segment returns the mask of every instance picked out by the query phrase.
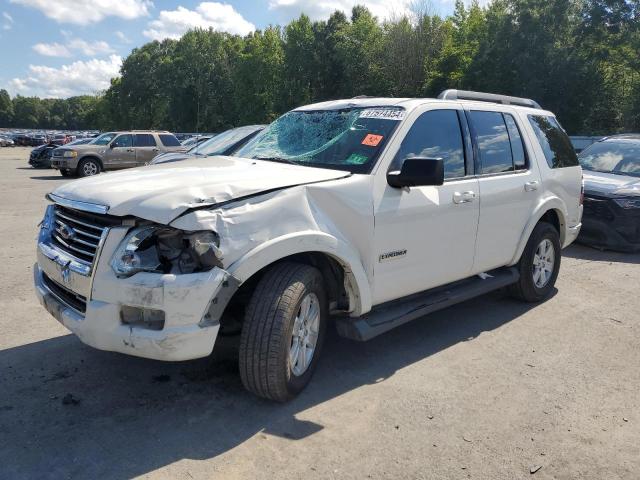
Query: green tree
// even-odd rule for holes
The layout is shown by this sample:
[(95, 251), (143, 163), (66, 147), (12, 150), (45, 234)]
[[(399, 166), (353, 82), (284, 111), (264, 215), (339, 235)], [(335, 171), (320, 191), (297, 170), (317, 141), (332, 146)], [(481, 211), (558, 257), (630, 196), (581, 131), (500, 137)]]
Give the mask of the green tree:
[(14, 114), (13, 104), (9, 95), (7, 91), (3, 89), (0, 89), (0, 127), (8, 127), (12, 125)]

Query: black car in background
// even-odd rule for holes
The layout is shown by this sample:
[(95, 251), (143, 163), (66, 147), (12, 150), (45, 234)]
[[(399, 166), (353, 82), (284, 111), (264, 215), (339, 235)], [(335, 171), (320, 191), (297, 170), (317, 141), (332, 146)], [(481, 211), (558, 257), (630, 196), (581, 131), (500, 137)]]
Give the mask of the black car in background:
[(579, 158), (583, 170), (585, 190), (584, 209), (581, 232), (578, 241), (598, 247), (621, 251), (640, 251), (640, 134), (626, 134), (607, 137), (593, 144), (580, 153)]
[[(58, 139), (53, 139), (51, 142), (40, 146), (33, 149), (30, 154), (29, 163), (33, 168), (51, 168), (51, 158), (54, 150), (62, 145)], [(66, 144), (65, 146), (70, 146), (75, 145), (86, 144), (93, 140), (93, 138), (82, 138)]]
[(35, 168), (51, 168), (51, 158), (53, 150), (59, 146), (54, 144), (44, 144), (35, 148), (31, 151), (28, 164)]

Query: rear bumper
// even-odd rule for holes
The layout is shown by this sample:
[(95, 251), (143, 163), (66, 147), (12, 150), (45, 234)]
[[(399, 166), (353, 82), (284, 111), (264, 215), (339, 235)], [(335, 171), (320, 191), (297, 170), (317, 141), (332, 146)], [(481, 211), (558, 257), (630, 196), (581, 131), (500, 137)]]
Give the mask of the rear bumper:
[(580, 223), (571, 227), (567, 227), (565, 233), (565, 237), (564, 241), (563, 248), (565, 248), (575, 241), (578, 237), (582, 228), (582, 223)]

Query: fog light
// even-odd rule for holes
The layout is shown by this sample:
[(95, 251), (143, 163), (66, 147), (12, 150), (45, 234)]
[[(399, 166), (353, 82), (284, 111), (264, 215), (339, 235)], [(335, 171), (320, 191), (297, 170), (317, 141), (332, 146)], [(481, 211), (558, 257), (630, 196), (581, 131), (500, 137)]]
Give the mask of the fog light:
[(164, 328), (165, 320), (165, 312), (161, 310), (149, 309), (131, 306), (123, 305), (120, 310), (121, 320), (123, 324), (151, 330), (161, 330)]

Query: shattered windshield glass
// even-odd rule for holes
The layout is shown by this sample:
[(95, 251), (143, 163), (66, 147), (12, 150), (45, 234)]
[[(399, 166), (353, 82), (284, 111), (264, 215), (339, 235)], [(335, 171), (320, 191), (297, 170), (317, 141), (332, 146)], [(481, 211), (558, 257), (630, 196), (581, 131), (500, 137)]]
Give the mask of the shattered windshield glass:
[(242, 157), (345, 170), (357, 173), (364, 173), (369, 171), (388, 140), (404, 116), (404, 109), (396, 107), (377, 107), (314, 111), (293, 111), (284, 115), (274, 122), (235, 154)]

